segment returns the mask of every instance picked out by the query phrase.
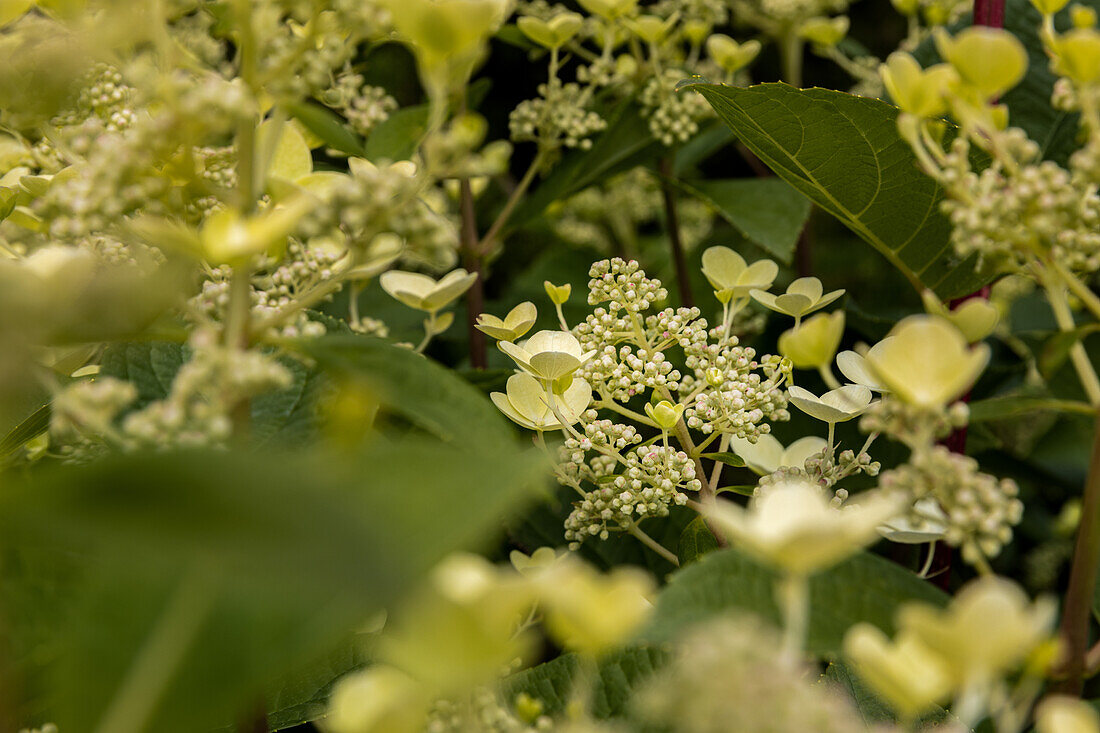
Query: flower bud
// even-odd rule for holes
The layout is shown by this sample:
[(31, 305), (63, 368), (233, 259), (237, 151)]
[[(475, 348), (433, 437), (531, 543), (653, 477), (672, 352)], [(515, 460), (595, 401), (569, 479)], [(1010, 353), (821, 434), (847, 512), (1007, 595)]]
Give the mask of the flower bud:
[(1070, 14), (1072, 25), (1076, 28), (1092, 28), (1096, 26), (1097, 22), (1097, 12), (1092, 8), (1078, 4), (1071, 7)]
[(674, 405), (665, 399), (654, 405), (646, 404), (644, 409), (647, 415), (652, 419), (665, 431), (672, 430), (679, 421), (685, 409), (685, 405), (679, 404)]

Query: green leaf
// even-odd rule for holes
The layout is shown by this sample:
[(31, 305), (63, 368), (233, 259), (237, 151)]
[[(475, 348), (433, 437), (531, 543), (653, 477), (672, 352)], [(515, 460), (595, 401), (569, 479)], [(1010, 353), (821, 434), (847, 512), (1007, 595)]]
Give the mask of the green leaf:
[(779, 178), (751, 178), (711, 181), (677, 181), (678, 185), (684, 190), (714, 207), (723, 218), (748, 238), (785, 264), (790, 264), (798, 239), (810, 213), (811, 203), (806, 197)]
[(190, 351), (186, 346), (171, 342), (140, 342), (112, 345), (106, 351), (102, 359), (100, 375), (131, 382), (139, 392), (132, 409), (140, 409), (155, 401), (163, 399), (169, 394), (173, 380), (181, 367), (190, 357)]
[(682, 568), (698, 560), (707, 553), (719, 548), (717, 540), (701, 516), (692, 520), (680, 535), (677, 552)]
[(746, 465), (743, 459), (733, 452), (715, 452), (711, 453), (705, 453), (700, 455), (701, 458), (705, 458), (717, 461), (730, 466), (739, 467), (743, 467)]
[(895, 723), (896, 719), (891, 709), (883, 702), (842, 662), (833, 661), (827, 667), (823, 679), (847, 692), (858, 711), (866, 723), (870, 726), (883, 723)]
[(1047, 411), (1091, 415), (1095, 414), (1095, 410), (1089, 403), (1046, 397), (1024, 396), (1005, 396), (991, 398), (970, 403), (970, 422), (975, 423), (998, 420), (1041, 411)]
[[(72, 730), (96, 730), (114, 709), (134, 714), (133, 703), (155, 702), (140, 728), (170, 733), (209, 729), (255, 707), (258, 692), (315, 662), (382, 606), (392, 604), (449, 551), (483, 545), (540, 469), (532, 456), (515, 452), (514, 444), (499, 444), (494, 462), (461, 446), (447, 446), (432, 438), (391, 444), (380, 438), (359, 455), (203, 451), (111, 458), (82, 467), (60, 467), (6, 483), (1, 494), (0, 549), (58, 553), (81, 568), (79, 582), (70, 584), (63, 613), (53, 629), (57, 654), (19, 660), (34, 669), (46, 665), (58, 723)], [(6, 564), (0, 571), (5, 586), (22, 582)], [(41, 609), (20, 609), (34, 616)]]
[(753, 497), (755, 494), (756, 485), (731, 485), (722, 487), (721, 487), (715, 491), (719, 494), (724, 493), (733, 493), (749, 497)]
[[(889, 633), (893, 632), (894, 616), (899, 605), (908, 601), (920, 601), (940, 606), (947, 602), (948, 596), (909, 571), (878, 556), (864, 552), (811, 579), (811, 607), (807, 650), (823, 657), (837, 656), (844, 633), (852, 624), (862, 621), (871, 623)], [(649, 643), (670, 641), (690, 626), (721, 614), (737, 611), (752, 613), (779, 624), (779, 613), (774, 600), (775, 573), (732, 548), (710, 553), (701, 560), (675, 573), (658, 598), (652, 620), (639, 638)]]
[(940, 210), (941, 187), (919, 170), (909, 144), (900, 138), (896, 128), (897, 108), (880, 101), (822, 89), (799, 90), (779, 82), (744, 88), (697, 84), (696, 88), (749, 149), (791, 185), (841, 221), (893, 263), (917, 289), (929, 286), (943, 299), (969, 294), (990, 280), (976, 270), (976, 257), (960, 262), (949, 243), (950, 224)]
[[(604, 719), (622, 716), (626, 711), (631, 697), (637, 688), (670, 659), (670, 652), (657, 647), (635, 646), (611, 653), (599, 661), (598, 675), (591, 691), (591, 712), (596, 718)], [(525, 693), (542, 702), (548, 715), (563, 713), (574, 692), (574, 682), (579, 666), (576, 654), (565, 654), (553, 660), (505, 678), (500, 685), (500, 696), (506, 705), (512, 705), (519, 694)]]
[(17, 190), (13, 188), (4, 187), (0, 187), (0, 221), (2, 221), (11, 215), (17, 204), (19, 194)]
[(392, 113), (389, 117), (374, 128), (367, 140), (363, 154), (368, 160), (377, 163), (385, 161), (400, 161), (412, 158), (420, 142), (426, 133), (430, 109), (428, 105), (423, 104), (402, 108)]
[(410, 350), (395, 346), (381, 339), (356, 335), (330, 334), (320, 338), (301, 342), (301, 348), (325, 370), (341, 375), (364, 379), (376, 389), (379, 397), (388, 408), (452, 444), (476, 444), (489, 450), (497, 444), (509, 445), (514, 443), (514, 433), (511, 427), (484, 395), (450, 370)]
[(23, 445), (45, 432), (49, 427), (51, 411), (49, 403), (38, 408), (25, 419), (13, 428), (0, 442), (0, 460), (10, 456)]
[(1077, 328), (1070, 331), (1059, 331), (1052, 336), (1043, 347), (1038, 359), (1038, 368), (1045, 379), (1049, 380), (1065, 362), (1073, 345), (1082, 340), (1087, 336), (1100, 331), (1100, 324), (1092, 323)]
[(350, 129), (342, 118), (331, 110), (319, 104), (309, 101), (289, 104), (287, 108), (288, 113), (300, 122), (312, 133), (322, 140), (327, 147), (354, 157), (362, 157), (366, 155), (363, 142), (359, 136)]
[(510, 220), (510, 226), (514, 228), (542, 214), (550, 204), (568, 197), (590, 186), (604, 181), (609, 177), (640, 164), (653, 161), (664, 148), (652, 137), (647, 123), (635, 106), (627, 99), (605, 116), (609, 126), (594, 142), (592, 148), (586, 151), (575, 150), (567, 154), (552, 172), (516, 209)]

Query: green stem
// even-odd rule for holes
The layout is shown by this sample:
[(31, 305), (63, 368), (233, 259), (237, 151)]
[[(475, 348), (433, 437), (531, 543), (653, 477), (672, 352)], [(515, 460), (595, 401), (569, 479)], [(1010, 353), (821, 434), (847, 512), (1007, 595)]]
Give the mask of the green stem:
[[(1070, 348), (1069, 355), (1091, 405), (1095, 407), (1100, 406), (1100, 381), (1093, 367), (1083, 344), (1080, 340), (1076, 340)], [(1064, 288), (1060, 283), (1047, 283), (1045, 290), (1059, 328), (1063, 332), (1072, 332), (1076, 327), (1073, 316), (1068, 304)]]
[(797, 34), (794, 29), (790, 27), (780, 39), (782, 72), (784, 81), (797, 88), (802, 88), (803, 40)]
[(680, 296), (681, 305), (689, 308), (694, 305), (694, 301), (686, 259), (685, 248), (682, 240), (677, 205), (676, 193), (672, 188), (673, 172), (672, 157), (667, 156), (660, 159), (658, 164), (661, 191), (664, 204), (666, 232), (669, 240)]
[(1093, 442), (1082, 506), (1081, 522), (1077, 534), (1069, 582), (1064, 600), (1060, 631), (1066, 648), (1064, 670), (1067, 676), (1060, 685), (1061, 691), (1079, 695), (1082, 689), (1089, 643), (1090, 617), (1097, 575), (1100, 570), (1100, 419), (1094, 427)]
[(819, 373), (829, 390), (837, 389), (841, 386), (833, 373), (829, 364), (823, 364), (818, 368)]
[(632, 524), (628, 529), (628, 533), (635, 537), (645, 545), (666, 560), (678, 568), (680, 564), (678, 557), (639, 528), (636, 524)]
[(802, 575), (787, 575), (776, 581), (776, 598), (783, 614), (784, 628), (782, 649), (784, 657), (791, 662), (801, 661), (807, 636), (809, 617), (809, 579)]

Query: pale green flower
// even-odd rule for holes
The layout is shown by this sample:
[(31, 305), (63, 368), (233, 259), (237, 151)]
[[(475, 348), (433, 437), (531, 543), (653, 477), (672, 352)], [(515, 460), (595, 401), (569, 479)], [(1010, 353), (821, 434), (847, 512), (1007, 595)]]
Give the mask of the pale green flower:
[(438, 281), (424, 274), (392, 270), (382, 274), (379, 281), (383, 289), (394, 298), (412, 308), (430, 313), (436, 312), (462, 295), (473, 283), (477, 277), (477, 273), (469, 273), (463, 269), (458, 269), (449, 273)]
[(516, 23), (520, 30), (532, 41), (549, 49), (556, 49), (561, 47), (575, 36), (582, 26), (583, 18), (580, 14), (569, 11), (563, 11), (546, 20), (533, 16), (524, 16), (519, 18)]
[(915, 502), (910, 514), (901, 515), (881, 525), (878, 529), (881, 535), (889, 541), (904, 544), (921, 544), (935, 541), (943, 538), (947, 528), (947, 516), (934, 498), (928, 497)]
[(1035, 733), (1100, 733), (1100, 715), (1092, 704), (1083, 700), (1066, 695), (1055, 694), (1046, 696), (1035, 709)]
[(638, 0), (577, 0), (582, 8), (592, 15), (597, 15), (607, 20), (614, 20), (623, 16), (633, 13), (638, 4)]
[(544, 281), (544, 287), (548, 296), (555, 305), (561, 305), (568, 301), (571, 294), (572, 286), (568, 283), (559, 286), (554, 284), (549, 281)]
[(999, 311), (987, 298), (973, 297), (963, 302), (953, 309), (947, 307), (928, 289), (921, 294), (926, 313), (945, 318), (958, 328), (970, 344), (984, 339), (994, 331), (999, 319)]
[(708, 57), (725, 71), (731, 73), (738, 71), (752, 62), (760, 53), (762, 46), (760, 42), (754, 39), (740, 43), (724, 34), (716, 33), (710, 35), (706, 41), (706, 48)]
[(660, 427), (665, 431), (672, 430), (681, 418), (686, 408), (683, 404), (674, 404), (666, 400), (663, 400), (654, 405), (647, 403), (644, 408), (647, 415)]
[(868, 623), (858, 623), (849, 629), (844, 638), (843, 647), (845, 656), (864, 682), (901, 714), (903, 719), (911, 720), (933, 709), (947, 698), (953, 688), (950, 670), (943, 659), (926, 645), (913, 633), (901, 632), (893, 642), (878, 628)]
[(374, 664), (367, 668), (341, 678), (333, 688), (325, 718), (325, 730), (335, 733), (417, 733), (422, 730), (427, 717), (430, 700), (416, 681), (404, 672), (385, 664)]
[(923, 118), (932, 118), (943, 114), (948, 110), (945, 95), (951, 84), (958, 80), (958, 75), (949, 64), (937, 64), (925, 70), (909, 53), (899, 51), (891, 54), (880, 68), (880, 74), (890, 98), (902, 111)]
[[(499, 410), (514, 422), (526, 428), (539, 431), (559, 429), (563, 426), (548, 405), (545, 387), (540, 381), (527, 374), (519, 373), (511, 376), (506, 383), (506, 393), (492, 392), (490, 397)], [(575, 424), (592, 401), (592, 389), (584, 379), (575, 379), (561, 395), (556, 395), (554, 407), (570, 425)]]
[(788, 287), (785, 293), (777, 296), (759, 289), (750, 291), (751, 296), (767, 308), (793, 317), (798, 321), (804, 316), (831, 303), (844, 294), (843, 288), (824, 294), (821, 281), (815, 277), (804, 277), (793, 281)]
[(867, 364), (883, 384), (904, 401), (922, 407), (941, 407), (961, 396), (976, 380), (990, 358), (990, 347), (984, 343), (968, 349), (967, 340), (958, 329), (949, 322), (939, 317), (918, 315), (905, 319), (892, 331), (891, 336), (869, 351), (866, 358)]
[(534, 304), (528, 301), (518, 305), (510, 311), (503, 320), (490, 314), (482, 314), (478, 316), (476, 327), (491, 337), (501, 341), (514, 341), (527, 333), (533, 325), (537, 317), (537, 310)]
[(861, 414), (871, 402), (872, 394), (869, 389), (861, 385), (845, 385), (817, 397), (807, 390), (797, 386), (790, 387), (788, 391), (790, 402), (807, 414), (824, 422), (833, 424), (850, 420)]
[(592, 655), (597, 655), (622, 643), (635, 633), (653, 610), (648, 598), (656, 589), (652, 576), (636, 568), (618, 567), (603, 575), (585, 563), (566, 561), (557, 563), (534, 578), (544, 615), (546, 629), (566, 649)]
[(780, 468), (788, 467), (801, 468), (809, 457), (822, 451), (828, 443), (825, 439), (815, 436), (808, 436), (798, 439), (785, 448), (778, 439), (769, 434), (762, 434), (755, 444), (746, 439), (733, 436), (730, 440), (730, 449), (745, 461), (747, 467), (761, 475), (773, 473)]
[(742, 256), (730, 248), (722, 246), (713, 246), (704, 251), (701, 260), (703, 273), (717, 293), (727, 293), (726, 302), (731, 297), (746, 297), (751, 290), (758, 289), (765, 290), (770, 287), (778, 273), (778, 267), (775, 262), (767, 259), (758, 260), (749, 266)]
[(537, 333), (521, 345), (502, 341), (498, 343), (498, 347), (528, 373), (543, 380), (556, 381), (569, 376), (596, 353), (596, 351), (582, 352), (580, 343), (573, 334), (563, 331), (550, 331), (544, 330)]
[(803, 38), (818, 46), (828, 48), (837, 45), (847, 35), (850, 25), (849, 17), (844, 16), (830, 17), (816, 17), (803, 22), (798, 28), (798, 35)]
[(817, 314), (783, 333), (778, 340), (778, 347), (780, 354), (790, 359), (794, 366), (801, 369), (815, 369), (828, 365), (834, 357), (843, 335), (845, 323), (845, 314), (843, 310), (828, 314)]
[(1028, 57), (1022, 42), (1011, 33), (1003, 29), (984, 26), (972, 26), (962, 30), (953, 37), (941, 28), (934, 33), (935, 43), (941, 57), (954, 68), (965, 83), (976, 91), (985, 99), (997, 98), (1016, 85), (1027, 71)]
[(907, 604), (898, 613), (898, 628), (913, 634), (945, 660), (957, 685), (962, 686), (987, 683), (1015, 669), (1041, 644), (1049, 640), (1056, 613), (1056, 605), (1053, 599), (1040, 599), (1032, 604), (1020, 587), (1007, 579), (994, 576), (984, 576), (965, 585), (945, 610), (921, 603)]
[(761, 561), (794, 575), (806, 576), (833, 566), (878, 539), (877, 527), (904, 509), (904, 499), (899, 495), (868, 492), (840, 508), (831, 505), (830, 497), (822, 487), (805, 480), (793, 480), (767, 486), (751, 500), (747, 509), (730, 502), (717, 502), (706, 514), (737, 545)]
[(532, 577), (545, 570), (554, 566), (568, 556), (567, 551), (559, 551), (554, 548), (546, 546), (537, 549), (529, 555), (517, 550), (513, 550), (508, 557), (516, 571), (525, 576)]
[[(848, 350), (838, 354), (836, 358), (836, 364), (841, 373), (852, 383), (863, 386), (871, 390), (884, 393), (890, 391), (888, 387), (880, 381), (868, 365), (865, 357), (854, 351)], [(880, 348), (890, 339), (887, 338), (872, 348)]]

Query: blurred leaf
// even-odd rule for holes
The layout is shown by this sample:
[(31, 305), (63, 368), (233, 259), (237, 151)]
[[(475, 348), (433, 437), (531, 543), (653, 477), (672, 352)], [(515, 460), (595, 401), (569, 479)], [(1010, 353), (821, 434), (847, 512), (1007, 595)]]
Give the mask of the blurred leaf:
[(791, 263), (797, 241), (811, 211), (811, 201), (780, 178), (748, 178), (711, 181), (677, 181), (680, 187), (714, 207), (722, 217), (743, 234), (786, 265)]
[(5, 459), (29, 441), (44, 433), (49, 427), (51, 411), (49, 403), (38, 408), (24, 420), (14, 427), (0, 442), (0, 459)]
[(1048, 397), (1020, 396), (1003, 396), (972, 402), (969, 406), (971, 423), (997, 420), (1040, 411), (1049, 411), (1090, 415), (1095, 414), (1095, 409), (1088, 403), (1070, 400), (1065, 400)]
[[(0, 496), (2, 542), (25, 550), (37, 548), (68, 552), (87, 568), (55, 636), (61, 648), (51, 669), (56, 720), (70, 730), (96, 730), (108, 714), (122, 716), (114, 731), (192, 731), (211, 727), (251, 708), (272, 684), (337, 643), (376, 610), (396, 600), (448, 551), (489, 541), (500, 517), (531, 482), (535, 463), (502, 442), (492, 463), (464, 448), (444, 446), (434, 439), (387, 443), (380, 440), (352, 460), (323, 454), (192, 452), (112, 458), (78, 468), (60, 467), (6, 483)], [(19, 583), (19, 577), (4, 576), (5, 583)]]
[(496, 444), (509, 445), (514, 442), (514, 433), (505, 419), (485, 396), (450, 370), (408, 349), (397, 347), (381, 339), (356, 335), (329, 334), (321, 338), (302, 342), (300, 347), (324, 369), (334, 373), (363, 379), (377, 390), (379, 399), (392, 411), (405, 416), (420, 427), (430, 431), (449, 443), (466, 445), (475, 444), (491, 451)]
[(891, 709), (884, 703), (842, 662), (834, 661), (827, 666), (823, 679), (842, 689), (848, 694), (856, 708), (866, 723), (870, 726), (883, 723), (895, 723), (896, 719)]
[(429, 105), (421, 104), (400, 109), (392, 113), (389, 117), (374, 128), (367, 140), (364, 151), (364, 157), (373, 162), (406, 160), (412, 158), (420, 142), (426, 133), (429, 115)]
[[(878, 556), (865, 552), (811, 579), (811, 607), (807, 648), (811, 653), (827, 657), (837, 655), (844, 634), (852, 624), (862, 621), (871, 623), (892, 634), (896, 609), (902, 602), (919, 601), (939, 606), (947, 602), (948, 596), (911, 572)], [(779, 613), (773, 598), (776, 574), (732, 548), (709, 553), (700, 560), (675, 573), (658, 597), (653, 617), (639, 638), (650, 643), (671, 640), (690, 626), (720, 614), (738, 611), (752, 613), (779, 624)]]
[(694, 85), (749, 149), (791, 185), (848, 226), (895, 265), (915, 287), (928, 286), (945, 299), (971, 293), (990, 280), (976, 271), (976, 258), (958, 261), (949, 242), (950, 224), (939, 208), (943, 190), (919, 170), (909, 144), (900, 138), (896, 128), (897, 108), (880, 101), (817, 88), (800, 90), (779, 82), (744, 88), (714, 85)]
[(329, 386), (329, 380), (318, 369), (307, 366), (297, 359), (282, 357), (278, 361), (292, 373), (293, 380), (289, 388), (257, 396), (251, 403), (251, 437), (258, 442), (293, 444), (316, 436), (319, 427), (318, 400)]
[[(610, 653), (600, 660), (597, 677), (591, 691), (591, 712), (598, 720), (625, 715), (632, 695), (652, 674), (670, 659), (670, 652), (657, 647), (637, 646)], [(526, 693), (544, 704), (546, 713), (552, 715), (562, 713), (572, 698), (575, 679), (579, 666), (576, 654), (565, 654), (553, 660), (505, 678), (500, 685), (500, 694), (506, 705), (511, 706), (519, 694)]]
[(140, 409), (152, 402), (164, 399), (170, 392), (173, 380), (183, 364), (190, 359), (190, 349), (182, 344), (170, 342), (139, 342), (116, 344), (108, 347), (102, 358), (100, 375), (130, 382), (137, 389), (138, 395), (132, 409)]
[(576, 150), (566, 154), (554, 169), (530, 195), (517, 207), (510, 220), (510, 227), (517, 227), (540, 215), (554, 202), (565, 199), (592, 185), (603, 182), (615, 174), (655, 159), (664, 149), (651, 135), (648, 124), (630, 100), (625, 100), (605, 116), (609, 126), (594, 142), (592, 148), (586, 151)]
[(683, 531), (680, 536), (677, 549), (677, 555), (683, 568), (699, 559), (705, 554), (719, 548), (717, 540), (705, 523), (704, 519), (700, 516), (693, 519)]
[(312, 133), (322, 140), (327, 147), (354, 157), (364, 157), (366, 153), (363, 142), (359, 136), (349, 128), (344, 120), (333, 111), (319, 104), (309, 101), (288, 104), (287, 109), (288, 113), (300, 122)]

